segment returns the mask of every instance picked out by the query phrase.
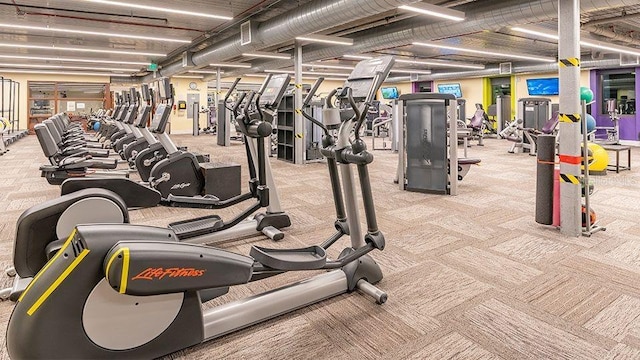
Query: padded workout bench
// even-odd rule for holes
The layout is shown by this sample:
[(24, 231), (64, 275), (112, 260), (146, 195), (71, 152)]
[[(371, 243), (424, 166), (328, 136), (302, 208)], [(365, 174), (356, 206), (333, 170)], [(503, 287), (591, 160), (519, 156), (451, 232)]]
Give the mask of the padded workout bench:
[[(610, 151), (615, 152), (615, 165), (608, 165), (607, 168), (609, 170), (615, 170), (618, 174), (622, 169), (622, 171), (631, 169), (631, 147), (623, 145), (601, 145), (606, 151)], [(627, 150), (627, 166), (620, 166), (620, 152)]]

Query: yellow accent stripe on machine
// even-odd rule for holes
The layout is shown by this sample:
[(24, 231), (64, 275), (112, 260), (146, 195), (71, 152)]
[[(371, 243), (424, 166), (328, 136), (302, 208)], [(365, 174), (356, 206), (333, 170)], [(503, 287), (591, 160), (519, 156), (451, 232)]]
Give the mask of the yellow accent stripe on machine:
[(130, 251), (128, 247), (123, 247), (113, 254), (109, 260), (106, 267), (105, 276), (107, 281), (109, 281), (108, 276), (110, 272), (110, 268), (114, 260), (121, 254), (123, 258), (123, 263), (121, 275), (120, 286), (119, 293), (125, 293), (127, 285), (129, 269), (130, 257)]
[(574, 185), (580, 185), (581, 182), (577, 176), (569, 174), (560, 174), (560, 182), (576, 184)]
[(27, 312), (28, 315), (33, 315), (38, 309), (46, 300), (59, 286), (70, 274), (79, 264), (86, 256), (91, 250), (84, 249), (76, 258), (49, 287), (38, 299), (29, 309)]
[(560, 122), (571, 123), (575, 123), (580, 122), (581, 116), (580, 114), (559, 114), (559, 120)]
[(129, 248), (123, 248), (123, 264), (121, 278), (121, 284), (119, 292), (122, 294), (124, 294), (126, 290), (129, 270), (130, 255)]
[(42, 274), (48, 269), (51, 265), (67, 248), (70, 244), (76, 233), (76, 229), (75, 227), (63, 245), (56, 253), (53, 258), (48, 261), (45, 265), (35, 276), (23, 292), (19, 298), (18, 302), (22, 300), (23, 298)]
[(578, 58), (568, 58), (566, 59), (561, 59), (558, 61), (558, 65), (561, 67), (579, 67), (580, 65), (580, 59)]

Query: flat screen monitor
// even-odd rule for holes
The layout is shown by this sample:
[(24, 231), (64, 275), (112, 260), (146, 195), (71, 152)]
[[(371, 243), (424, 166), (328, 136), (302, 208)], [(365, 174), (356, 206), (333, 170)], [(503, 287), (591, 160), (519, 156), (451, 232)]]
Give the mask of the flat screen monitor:
[(559, 80), (556, 76), (556, 78), (550, 78), (528, 79), (526, 80), (527, 84), (528, 92), (530, 96), (540, 96), (559, 95)]
[(399, 97), (399, 92), (397, 88), (398, 87), (382, 87), (381, 90), (382, 95), (383, 99), (398, 99)]
[(462, 96), (461, 87), (459, 83), (454, 83), (456, 84), (440, 84), (437, 86), (438, 90), (439, 93), (448, 94), (452, 94), (457, 98), (461, 98)]

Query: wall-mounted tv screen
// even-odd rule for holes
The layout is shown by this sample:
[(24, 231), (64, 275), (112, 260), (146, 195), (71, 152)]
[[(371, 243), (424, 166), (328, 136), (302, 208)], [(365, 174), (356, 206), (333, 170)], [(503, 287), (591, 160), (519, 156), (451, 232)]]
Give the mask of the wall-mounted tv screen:
[(455, 83), (457, 84), (438, 84), (437, 88), (439, 93), (449, 94), (453, 94), (456, 98), (461, 98), (462, 96), (461, 87), (459, 83)]
[(528, 92), (530, 96), (540, 96), (559, 95), (559, 80), (556, 76), (556, 78), (550, 78), (528, 79), (526, 80), (527, 84)]
[(381, 88), (381, 90), (382, 95), (383, 99), (398, 99), (399, 97), (399, 92), (397, 88), (398, 87), (385, 87)]

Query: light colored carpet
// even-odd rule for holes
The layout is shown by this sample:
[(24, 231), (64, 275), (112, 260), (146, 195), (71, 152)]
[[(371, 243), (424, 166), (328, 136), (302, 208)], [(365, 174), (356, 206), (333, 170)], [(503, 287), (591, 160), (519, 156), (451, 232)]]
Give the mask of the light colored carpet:
[[(474, 168), (460, 185), (460, 196), (454, 197), (401, 192), (393, 182), (397, 155), (377, 150), (371, 173), (380, 228), (386, 235), (387, 249), (374, 253), (386, 276), (378, 286), (389, 293), (389, 301), (380, 307), (359, 293), (341, 296), (170, 356), (187, 359), (379, 359), (528, 359), (640, 359), (640, 225), (638, 221), (640, 149), (633, 149), (633, 170), (595, 178), (596, 192), (592, 198), (593, 206), (607, 231), (588, 238), (564, 238), (556, 230), (534, 223), (535, 157), (507, 154), (508, 142), (488, 139), (485, 147), (472, 146), (470, 156), (483, 158), (482, 165)], [(284, 208), (291, 214), (293, 225), (278, 245), (259, 237), (219, 244), (226, 249), (247, 253), (251, 245), (294, 247), (319, 243), (331, 233), (334, 214), (325, 164), (298, 166), (275, 160), (271, 161)], [(9, 153), (0, 157), (0, 268), (10, 265), (16, 220), (26, 208), (57, 196), (60, 190), (39, 176), (38, 166), (45, 161), (34, 136), (12, 145)], [(243, 147), (217, 148), (214, 137), (172, 136), (177, 143), (211, 155), (215, 161), (245, 163)], [(132, 223), (163, 226), (170, 222), (203, 215), (210, 211), (156, 207), (132, 212)], [(227, 299), (241, 298), (303, 277), (308, 274), (287, 274), (250, 285), (233, 288)], [(0, 302), (0, 358), (6, 358), (4, 330), (13, 305)], [(239, 210), (238, 206), (219, 213), (225, 217)], [(0, 285), (8, 285), (11, 281), (2, 275)]]

